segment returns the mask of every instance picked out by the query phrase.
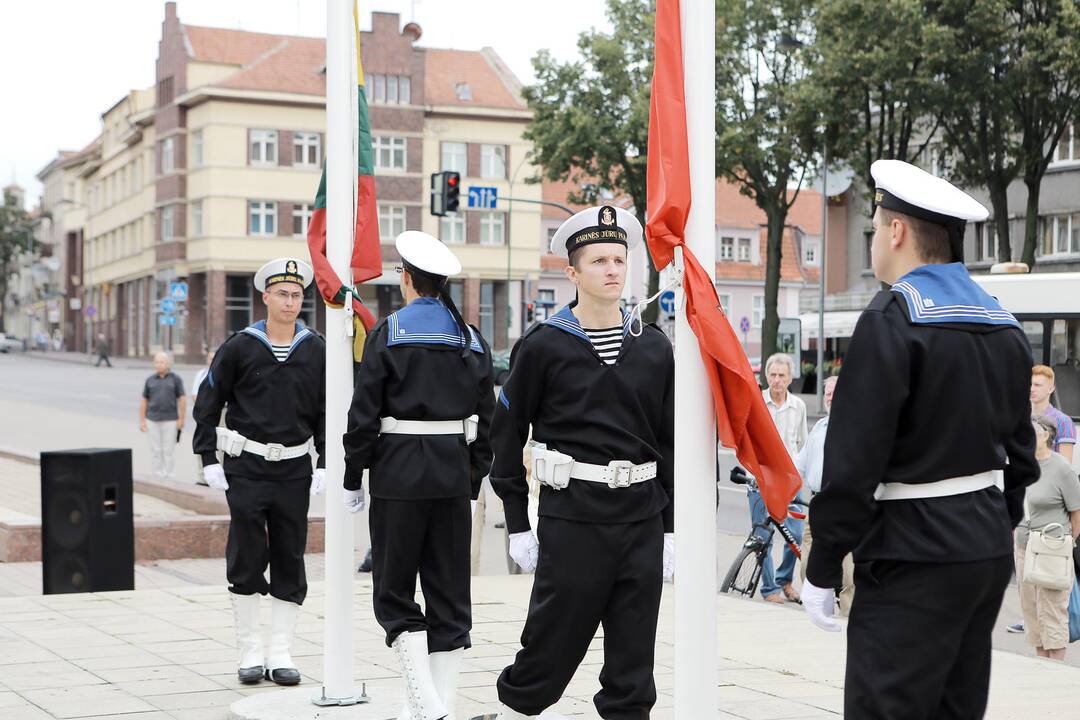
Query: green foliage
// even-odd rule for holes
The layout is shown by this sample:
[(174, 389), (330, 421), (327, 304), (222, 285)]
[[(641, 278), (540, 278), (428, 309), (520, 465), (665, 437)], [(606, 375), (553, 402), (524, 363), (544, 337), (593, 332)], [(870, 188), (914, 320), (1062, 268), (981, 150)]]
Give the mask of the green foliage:
[(30, 220), (25, 210), (17, 204), (15, 196), (5, 191), (2, 205), (0, 205), (0, 332), (4, 331), (4, 300), (8, 292), (8, 283), (10, 275), (15, 272), (17, 257), (27, 251), (29, 241), (31, 249), (35, 246), (30, 231)]
[(810, 79), (818, 58), (814, 48), (814, 4), (803, 0), (717, 0), (717, 41), (716, 74), (717, 130), (716, 175), (735, 183), (765, 214), (768, 222), (764, 320), (762, 326), (762, 358), (776, 351), (779, 320), (777, 304), (782, 256), (782, 239), (788, 211), (795, 201), (806, 173), (814, 166), (819, 143), (819, 109)]
[[(647, 140), (654, 37), (655, 2), (648, 0), (607, 0), (608, 27), (603, 31), (592, 30), (581, 34), (578, 41), (580, 60), (564, 63), (554, 60), (547, 51), (540, 51), (533, 60), (537, 81), (522, 92), (534, 116), (523, 136), (534, 144), (533, 160), (550, 180), (576, 182), (581, 188), (568, 199), (576, 203), (596, 204), (604, 191), (631, 198), (639, 220), (644, 224), (646, 203)], [(658, 284), (655, 270), (650, 270), (649, 294), (655, 293)], [(655, 320), (656, 308), (653, 304), (646, 312), (646, 321)]]

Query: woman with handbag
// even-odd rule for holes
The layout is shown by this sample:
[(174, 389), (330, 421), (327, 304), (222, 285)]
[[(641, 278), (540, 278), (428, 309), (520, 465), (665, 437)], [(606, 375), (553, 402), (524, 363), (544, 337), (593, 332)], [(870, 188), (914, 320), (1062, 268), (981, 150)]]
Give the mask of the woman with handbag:
[(1076, 537), (1080, 532), (1080, 481), (1068, 462), (1053, 450), (1056, 429), (1052, 421), (1043, 417), (1032, 418), (1036, 436), (1036, 456), (1041, 472), (1039, 480), (1028, 488), (1025, 500), (1026, 515), (1016, 530), (1016, 567), (1026, 636), (1038, 656), (1063, 661), (1069, 640), (1068, 609), (1069, 597), (1074, 581), (1072, 551)]

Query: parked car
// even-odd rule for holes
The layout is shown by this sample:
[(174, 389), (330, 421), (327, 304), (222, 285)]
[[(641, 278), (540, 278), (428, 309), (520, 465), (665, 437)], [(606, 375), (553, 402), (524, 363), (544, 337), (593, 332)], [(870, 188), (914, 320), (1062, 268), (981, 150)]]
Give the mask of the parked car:
[(26, 352), (26, 345), (25, 341), (0, 333), (0, 353), (19, 352)]
[(504, 385), (509, 374), (509, 368), (510, 350), (494, 350), (492, 353), (492, 379), (494, 384), (498, 386)]

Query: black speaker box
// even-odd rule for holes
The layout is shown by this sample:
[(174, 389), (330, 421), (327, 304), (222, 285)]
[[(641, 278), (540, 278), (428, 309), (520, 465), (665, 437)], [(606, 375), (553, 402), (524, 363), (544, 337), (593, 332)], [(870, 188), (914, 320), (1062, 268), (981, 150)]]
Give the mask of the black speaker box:
[(132, 462), (130, 449), (85, 449), (79, 450), (42, 452), (40, 460), (41, 473), (43, 593), (50, 594), (134, 589), (134, 551)]

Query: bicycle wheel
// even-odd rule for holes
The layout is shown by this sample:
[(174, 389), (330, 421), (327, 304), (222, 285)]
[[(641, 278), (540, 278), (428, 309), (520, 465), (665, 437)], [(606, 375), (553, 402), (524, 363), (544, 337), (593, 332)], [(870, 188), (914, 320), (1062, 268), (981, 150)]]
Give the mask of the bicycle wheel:
[(763, 555), (761, 546), (747, 544), (742, 548), (729, 569), (721, 585), (720, 592), (741, 595), (752, 598), (760, 579)]

